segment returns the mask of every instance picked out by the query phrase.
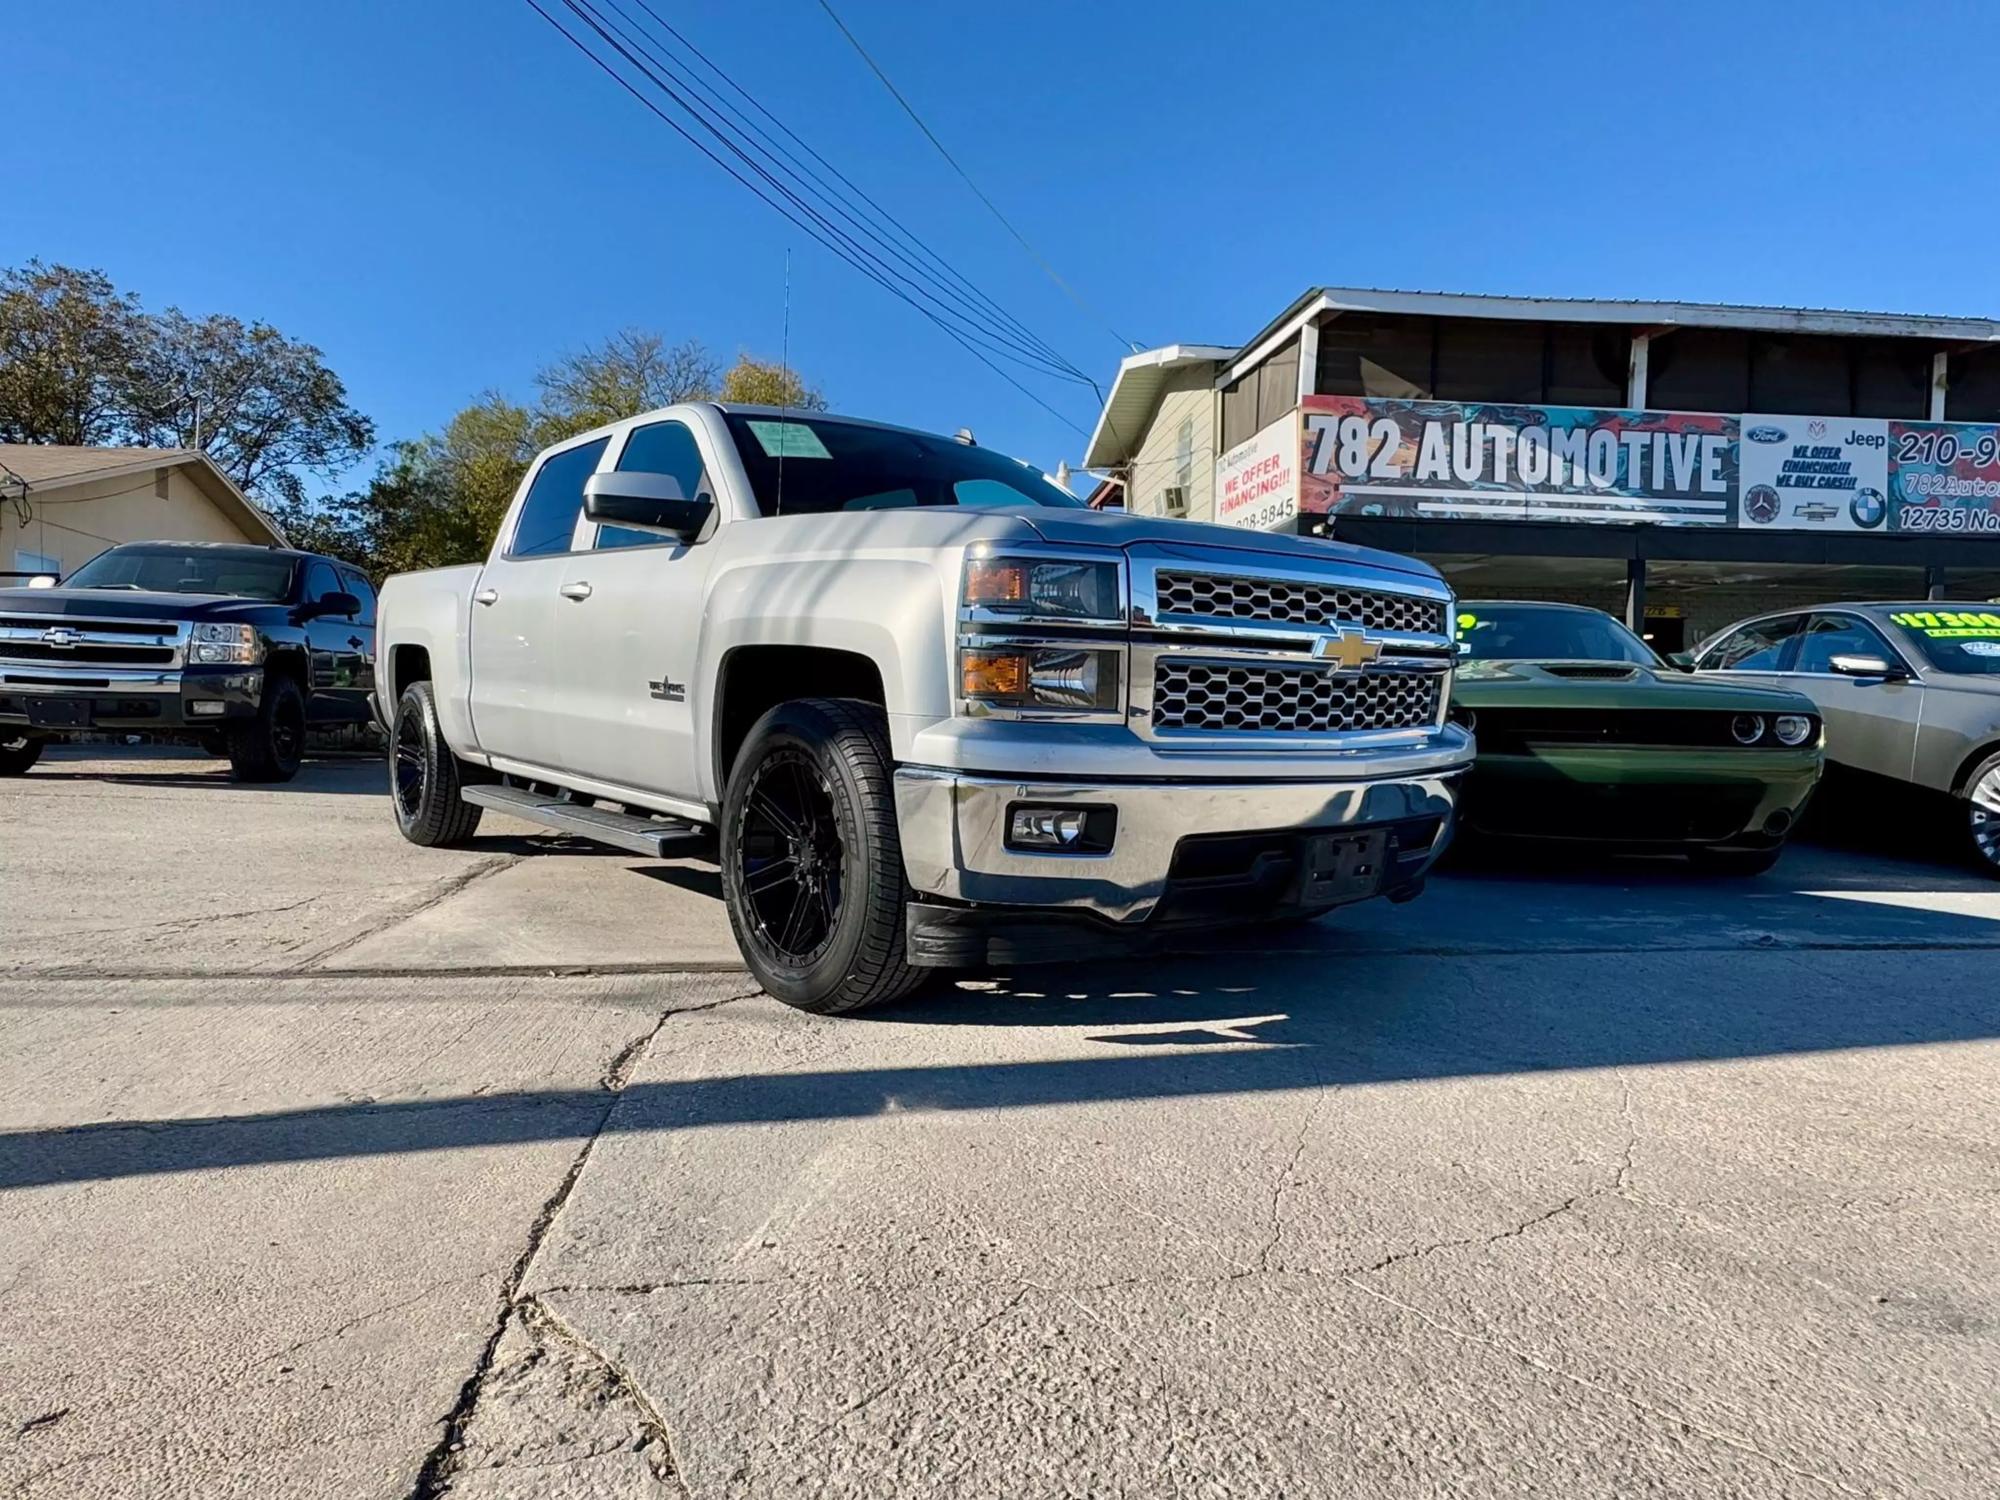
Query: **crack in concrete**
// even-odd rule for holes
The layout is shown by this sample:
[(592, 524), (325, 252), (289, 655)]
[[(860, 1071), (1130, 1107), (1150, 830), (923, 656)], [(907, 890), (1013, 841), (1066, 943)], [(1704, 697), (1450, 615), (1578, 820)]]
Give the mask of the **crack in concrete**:
[(173, 935), (194, 931), (214, 923), (288, 913), (327, 899), (322, 893), (274, 906), (249, 908), (126, 925), (62, 930), (43, 934), (44, 941), (88, 937), (96, 938), (127, 933), (152, 932)]
[(1512, 1358), (1545, 1375), (1676, 1425), (1684, 1432), (1730, 1448), (1774, 1466), (1794, 1476), (1815, 1482), (1843, 1495), (1860, 1497), (1864, 1494), (1833, 1477), (1802, 1466), (1763, 1449), (1738, 1434), (1696, 1421), (1686, 1413), (1556, 1367), (1525, 1349), (1441, 1321), (1412, 1304), (1376, 1288), (1345, 1273), (1337, 1278), (1354, 1290), (1398, 1309), (1433, 1330), (1462, 1343), (1472, 1344)]
[(1267, 1216), (1268, 1236), (1259, 1251), (1255, 1272), (1270, 1271), (1270, 1259), (1280, 1244), (1284, 1235), (1283, 1205), (1285, 1194), (1301, 1160), (1312, 1128), (1325, 1103), (1327, 1090), (1323, 1082), (1302, 1116), (1294, 1146), (1273, 1184)]
[(678, 1483), (678, 1475), (684, 1471), (667, 1423), (639, 1383), (621, 1363), (589, 1341), (536, 1294), (531, 1294), (519, 1304), (524, 1327), (535, 1337), (561, 1340), (577, 1354), (599, 1366), (614, 1389), (631, 1401), (641, 1414), (643, 1426), (658, 1442), (660, 1453), (641, 1450), (650, 1471), (663, 1484)]
[(269, 972), (290, 975), (314, 966), (369, 939), (405, 923), (461, 893), (472, 885), (512, 867), (528, 856), (521, 854), (492, 855), (478, 865), (445, 878), (414, 902), (393, 908), (369, 921), (365, 928), (305, 953), (289, 965)]

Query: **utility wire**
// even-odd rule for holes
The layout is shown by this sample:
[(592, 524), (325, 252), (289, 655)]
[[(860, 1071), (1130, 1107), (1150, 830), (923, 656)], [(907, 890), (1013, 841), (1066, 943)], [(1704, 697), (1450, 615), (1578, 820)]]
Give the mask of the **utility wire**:
[[(613, 0), (564, 0), (565, 4), (643, 72), (706, 131), (775, 190), (877, 270), (893, 278), (947, 317), (952, 318), (999, 356), (1040, 372), (1086, 385), (1089, 379), (1058, 356), (1046, 355), (1006, 327), (997, 327), (981, 309), (968, 303), (956, 290), (939, 282), (836, 196), (830, 203), (816, 194), (796, 160), (753, 124), (748, 125), (685, 68), (655, 46), (635, 20)], [(943, 295), (943, 300), (833, 222), (821, 209), (830, 209), (912, 270)], [(698, 90), (719, 109), (687, 97), (647, 64), (672, 70), (681, 89)], [(598, 7), (601, 3), (627, 24), (622, 27), (610, 21)], [(795, 165), (789, 171), (772, 153), (773, 149)], [(637, 48), (646, 60), (637, 59), (621, 42)], [(752, 133), (766, 144), (762, 148), (748, 138)], [(812, 179), (825, 194), (824, 180)]]
[(860, 57), (930, 143), (999, 222), (1056, 285), (1081, 309), (1102, 325), (1129, 352), (1137, 351), (1141, 346), (1127, 339), (1108, 323), (1108, 319), (1081, 296), (1013, 224), (943, 144), (843, 21), (827, 0), (819, 0), (821, 7)]
[[(845, 250), (802, 205), (798, 212), (776, 199), (724, 159), (570, 31), (537, 0), (525, 2), (581, 54), (708, 159), (796, 227), (925, 317), (1036, 405), (1081, 435), (1084, 430), (991, 359), (986, 352), (959, 330), (922, 305), (873, 266)], [(573, 0), (561, 2), (633, 66), (655, 82), (672, 99), (675, 94)], [(776, 190), (783, 192), (766, 171), (752, 167)], [(796, 194), (783, 193), (785, 197), (796, 203)], [(731, 147), (734, 154), (744, 157), (740, 149)]]

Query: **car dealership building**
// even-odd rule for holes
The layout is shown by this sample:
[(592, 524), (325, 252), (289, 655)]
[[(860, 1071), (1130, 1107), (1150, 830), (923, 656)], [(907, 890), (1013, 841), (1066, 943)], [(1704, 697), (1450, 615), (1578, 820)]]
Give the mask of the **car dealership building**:
[(1742, 614), (1835, 599), (2000, 598), (2000, 323), (1974, 319), (1673, 303), (1608, 302), (1313, 288), (1242, 346), (1172, 345), (1125, 358), (1090, 441), (1087, 464), (1120, 477), (1131, 511), (1337, 538), (1429, 558), (1465, 597), (1553, 598), (1617, 612), (1665, 651), (1683, 648)]

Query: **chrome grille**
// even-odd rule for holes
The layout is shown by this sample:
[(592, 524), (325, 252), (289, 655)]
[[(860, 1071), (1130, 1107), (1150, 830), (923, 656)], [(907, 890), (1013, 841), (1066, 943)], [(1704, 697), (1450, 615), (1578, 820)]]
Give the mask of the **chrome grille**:
[(1158, 614), (1236, 620), (1308, 624), (1344, 624), (1382, 631), (1437, 635), (1445, 633), (1444, 605), (1436, 600), (1333, 585), (1267, 578), (1162, 570), (1155, 576)]
[(180, 664), (183, 626), (179, 622), (88, 618), (59, 615), (13, 613), (0, 615), (0, 660), (56, 666), (70, 665), (164, 667)]
[(1156, 668), (1152, 716), (1155, 730), (1290, 732), (1353, 731), (1431, 728), (1436, 720), (1443, 674), (1435, 672), (1383, 672), (1344, 677), (1327, 668), (1164, 660)]

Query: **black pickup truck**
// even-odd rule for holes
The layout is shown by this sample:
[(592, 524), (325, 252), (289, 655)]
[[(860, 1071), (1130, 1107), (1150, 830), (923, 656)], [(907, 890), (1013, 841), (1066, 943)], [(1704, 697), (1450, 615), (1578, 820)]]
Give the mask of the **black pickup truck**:
[(192, 741), (228, 759), (238, 781), (288, 781), (299, 769), (308, 726), (368, 722), (375, 661), (375, 595), (366, 578), (351, 566), (317, 554), (247, 545), (145, 541), (114, 546), (78, 569), (61, 587), (0, 588), (0, 775), (20, 775), (33, 766), (47, 741), (94, 731)]

